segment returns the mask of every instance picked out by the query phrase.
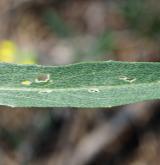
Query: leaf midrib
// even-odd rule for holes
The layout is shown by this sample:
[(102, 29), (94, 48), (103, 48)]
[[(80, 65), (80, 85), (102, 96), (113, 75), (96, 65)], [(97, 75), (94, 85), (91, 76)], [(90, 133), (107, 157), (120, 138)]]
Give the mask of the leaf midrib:
[(109, 89), (123, 87), (127, 87), (125, 88), (131, 87), (135, 88), (137, 86), (142, 86), (140, 85), (145, 86), (143, 85), (147, 86), (151, 86), (153, 85), (160, 84), (160, 82), (151, 82), (149, 83), (145, 83), (129, 84), (116, 85), (104, 86), (105, 85), (101, 86), (102, 85), (98, 86), (99, 85), (93, 86), (77, 87), (73, 88), (69, 87), (70, 88), (28, 88), (20, 87), (14, 88), (10, 87), (0, 88), (0, 91), (36, 91), (34, 92), (39, 91), (73, 91), (86, 90), (94, 88), (93, 89), (99, 88), (97, 89)]

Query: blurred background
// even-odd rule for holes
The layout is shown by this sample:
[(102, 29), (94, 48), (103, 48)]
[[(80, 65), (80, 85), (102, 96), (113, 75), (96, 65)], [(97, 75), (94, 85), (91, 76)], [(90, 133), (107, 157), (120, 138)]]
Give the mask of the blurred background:
[[(160, 61), (160, 1), (156, 0), (0, 0), (0, 62), (27, 64), (61, 65), (84, 61), (116, 60), (119, 61), (148, 61), (156, 62)], [(136, 104), (112, 108), (100, 109), (53, 108), (18, 108), (0, 107), (0, 165), (152, 165), (158, 165), (160, 161), (160, 101), (149, 101)]]

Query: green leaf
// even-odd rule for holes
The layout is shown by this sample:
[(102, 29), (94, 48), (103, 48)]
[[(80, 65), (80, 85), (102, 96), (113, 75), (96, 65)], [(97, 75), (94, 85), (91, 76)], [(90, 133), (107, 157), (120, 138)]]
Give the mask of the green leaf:
[(0, 63), (0, 105), (5, 105), (15, 107), (109, 107), (132, 103), (146, 100), (159, 99), (160, 97), (160, 63), (145, 63), (135, 62), (131, 63), (125, 62), (116, 62), (110, 61), (106, 62), (98, 62), (82, 63), (64, 66), (50, 66), (28, 65), (21, 65)]

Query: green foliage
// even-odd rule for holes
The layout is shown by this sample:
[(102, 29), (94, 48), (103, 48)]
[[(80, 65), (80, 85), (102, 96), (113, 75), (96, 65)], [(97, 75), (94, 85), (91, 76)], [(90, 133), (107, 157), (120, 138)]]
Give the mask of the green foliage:
[(54, 32), (60, 37), (69, 37), (71, 33), (70, 29), (69, 28), (64, 22), (58, 14), (53, 10), (46, 10), (43, 14), (43, 18), (44, 20), (53, 32)]
[(104, 54), (108, 54), (106, 53), (111, 51), (115, 48), (114, 41), (114, 37), (112, 33), (110, 32), (106, 32), (104, 33), (103, 33), (98, 37), (96, 42), (95, 45), (93, 45), (91, 53), (92, 56), (104, 56)]
[(128, 0), (129, 1), (125, 1), (122, 6), (122, 10), (123, 14), (131, 28), (136, 30), (143, 34), (153, 37), (158, 37), (156, 36), (160, 34), (160, 14), (159, 5), (160, 5), (158, 1), (155, 2), (157, 3), (152, 3), (152, 1), (148, 0)]
[(160, 98), (160, 69), (159, 71), (160, 63), (137, 63), (117, 62), (109, 61), (107, 62), (98, 62), (82, 63), (64, 66), (55, 67), (50, 66), (28, 65), (4, 64), (5, 63), (0, 64), (0, 105), (5, 105), (15, 107), (108, 107), (115, 106), (132, 103), (145, 100), (156, 99)]
[[(106, 31), (104, 32), (98, 36), (96, 38), (93, 43), (89, 46), (88, 45), (87, 49), (83, 49), (83, 47), (79, 49), (75, 49), (75, 62), (84, 61), (92, 61), (90, 60), (99, 61), (105, 59), (108, 55), (109, 54), (113, 53), (113, 49), (114, 51), (116, 48), (115, 40), (114, 35), (112, 32), (108, 32)], [(77, 47), (76, 45), (75, 47)], [(74, 46), (74, 43), (73, 44)]]

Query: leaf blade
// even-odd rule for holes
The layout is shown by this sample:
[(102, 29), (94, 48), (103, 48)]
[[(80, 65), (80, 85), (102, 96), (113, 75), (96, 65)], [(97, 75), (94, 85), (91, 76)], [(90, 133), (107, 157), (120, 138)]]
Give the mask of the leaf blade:
[[(96, 62), (73, 64), (71, 65), (54, 67), (50, 66), (28, 65), (4, 64), (5, 63), (0, 64), (0, 105), (5, 105), (15, 107), (85, 107), (92, 108), (101, 107), (108, 107), (121, 105), (133, 103), (146, 100), (160, 99), (160, 79), (159, 81), (160, 73), (160, 63), (139, 63), (118, 62), (110, 61), (108, 62)], [(36, 83), (37, 77), (41, 77), (41, 81)], [(22, 82), (32, 82), (26, 84)]]

